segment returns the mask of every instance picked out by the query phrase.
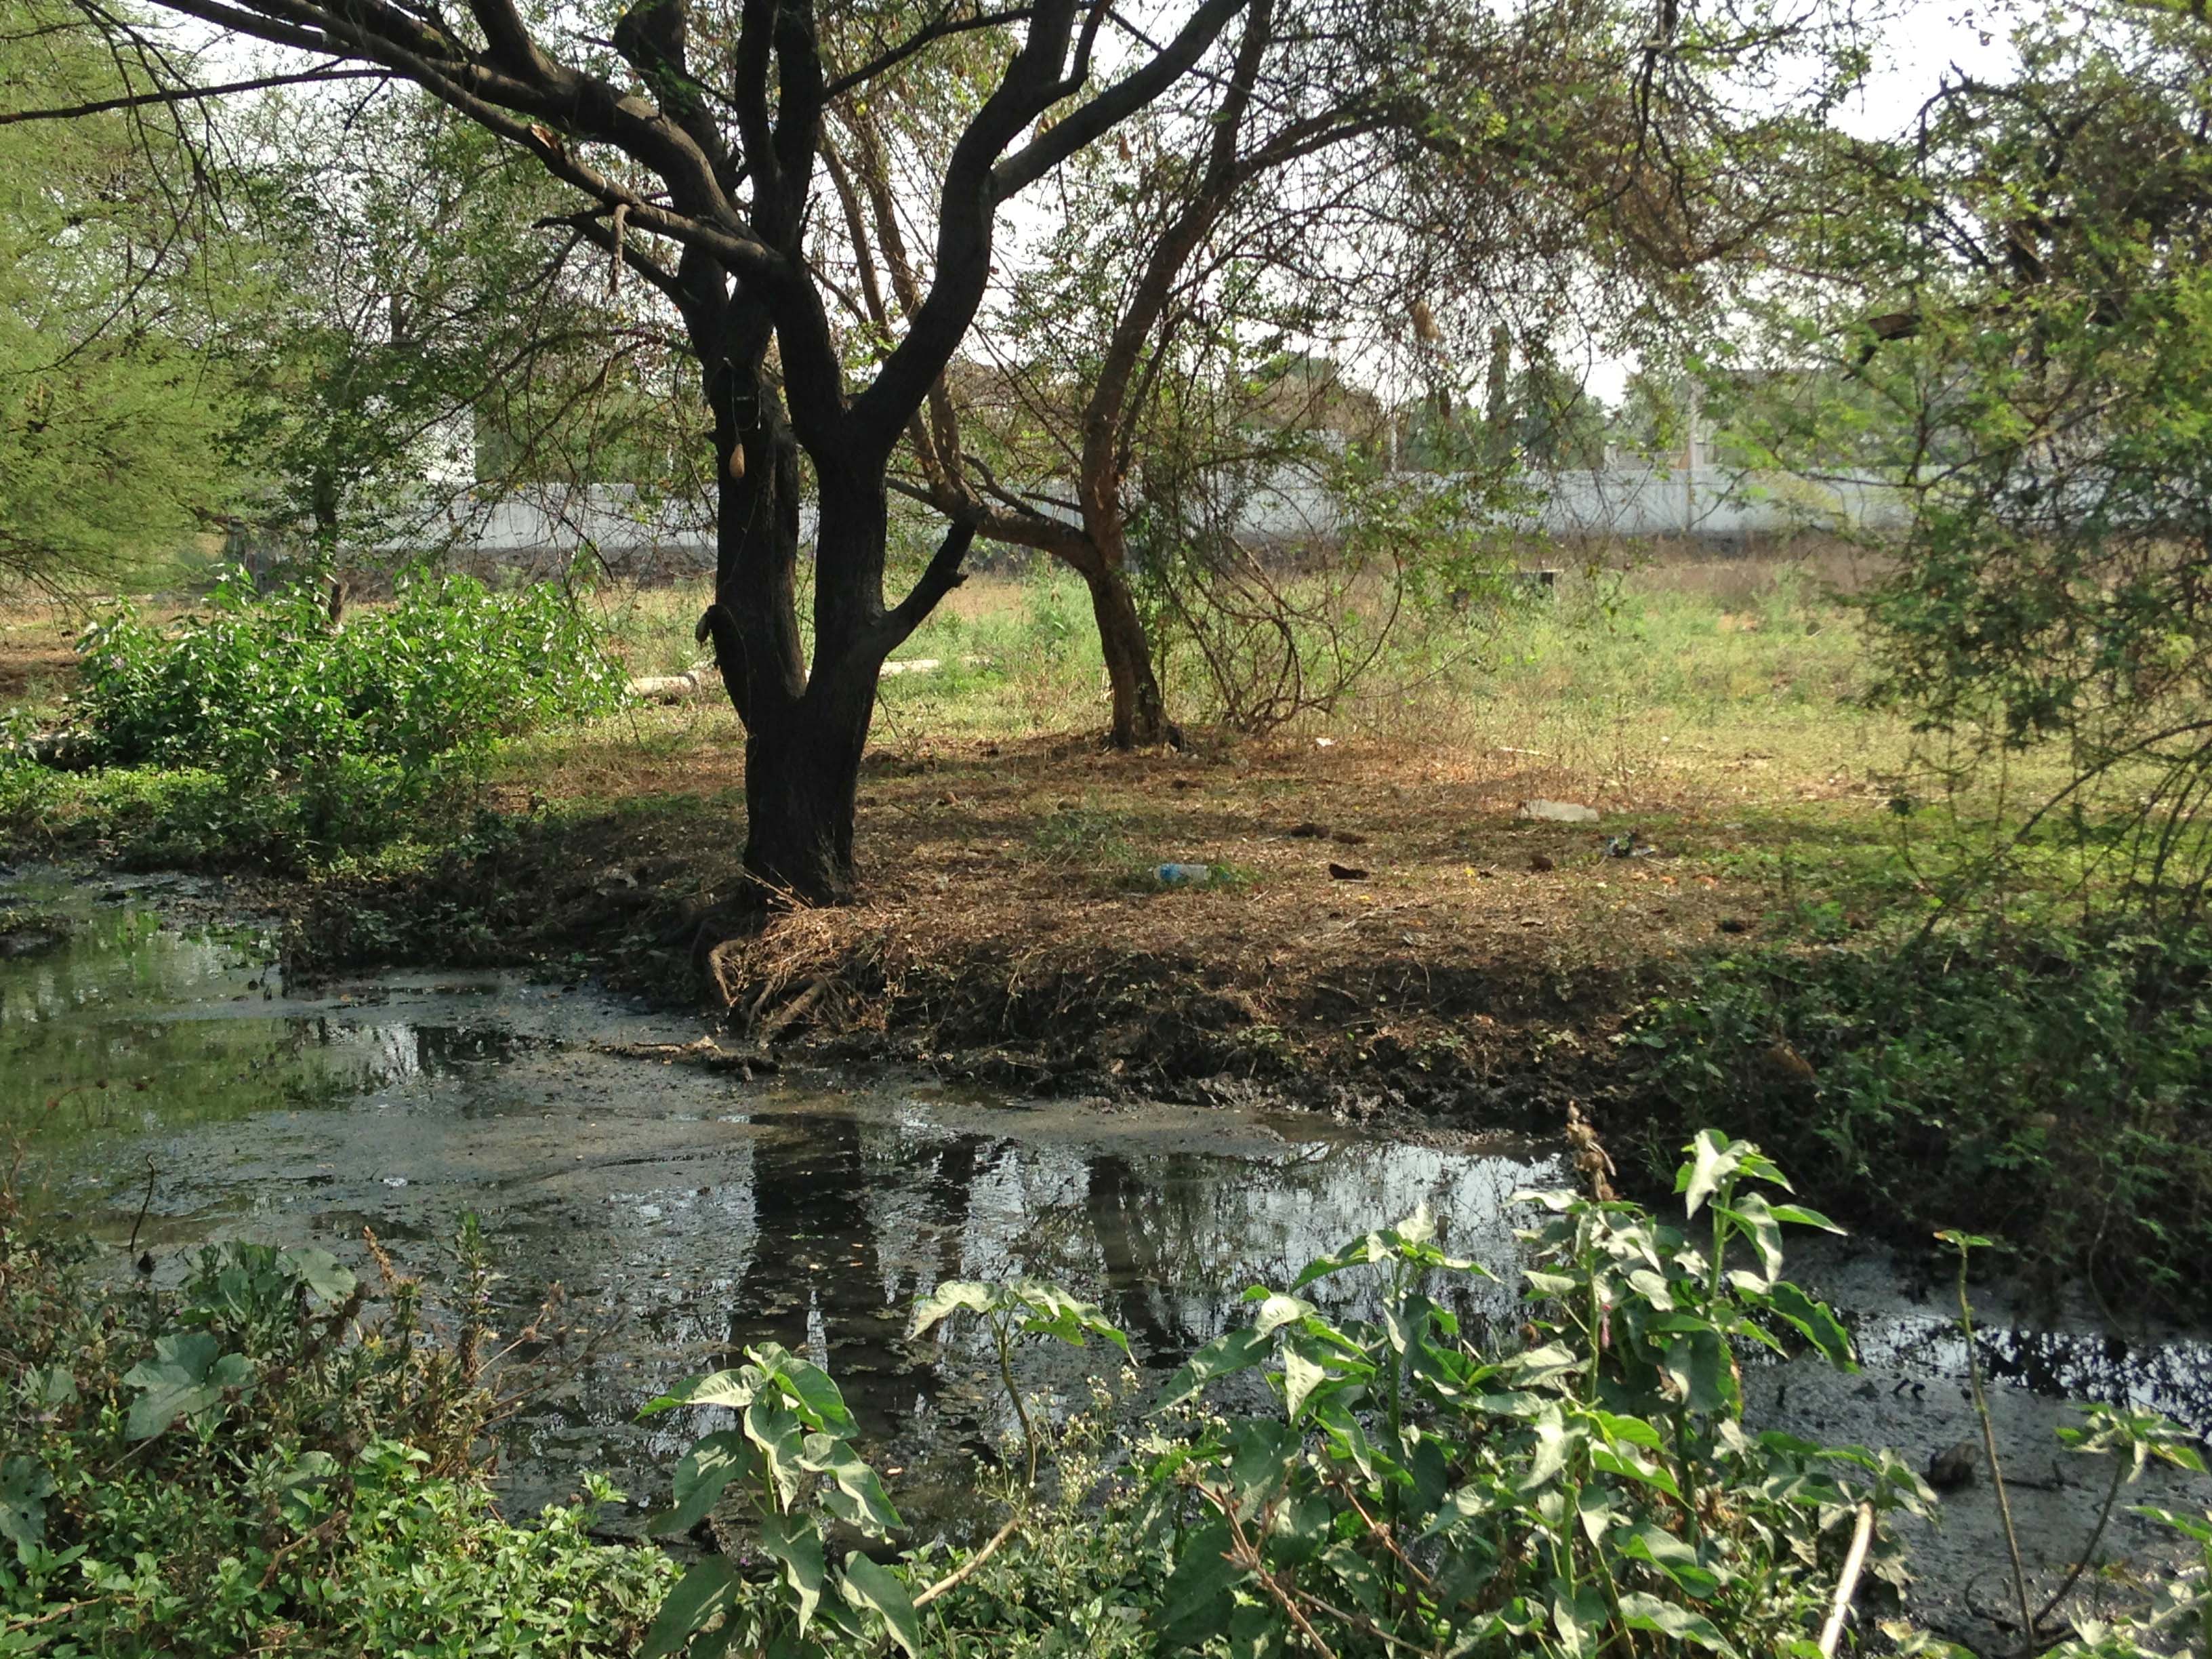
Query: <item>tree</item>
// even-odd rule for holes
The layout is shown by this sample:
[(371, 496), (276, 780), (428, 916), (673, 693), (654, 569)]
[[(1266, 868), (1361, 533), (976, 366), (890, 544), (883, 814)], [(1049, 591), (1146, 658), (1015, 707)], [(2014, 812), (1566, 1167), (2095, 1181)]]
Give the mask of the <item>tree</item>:
[(2121, 8), (2074, 22), (2032, 21), (2017, 34), (2021, 72), (1999, 82), (1952, 72), (1907, 133), (1836, 156), (1832, 175), (1859, 204), (1848, 218), (1831, 215), (1792, 251), (1804, 280), (1776, 295), (1773, 397), (1753, 405), (1760, 441), (1778, 459), (1808, 471), (1869, 471), (1898, 489), (1909, 511), (1889, 574), (1865, 597), (1882, 672), (1877, 692), (1948, 738), (1954, 755), (1994, 757), (2054, 741), (2066, 747), (2073, 778), (2030, 827), (2087, 804), (2109, 781), (2112, 803), (2154, 833), (2084, 840), (2135, 861), (2126, 890), (2185, 920), (2200, 916), (2212, 855), (2199, 823), (2212, 772), (2212, 474), (2205, 439), (2212, 387), (2212, 32), (2191, 13)]
[[(716, 596), (701, 622), (746, 734), (747, 868), (762, 891), (825, 902), (849, 890), (858, 773), (882, 662), (958, 580), (973, 523), (956, 523), (917, 583), (895, 604), (885, 602), (886, 473), (893, 450), (965, 334), (988, 287), (998, 211), (1008, 199), (1139, 111), (1205, 61), (1247, 0), (1199, 0), (1155, 47), (1099, 0), (1050, 0), (1000, 14), (948, 3), (917, 19), (901, 9), (820, 9), (811, 0), (741, 0), (725, 12), (668, 0), (636, 0), (602, 40), (584, 20), (533, 27), (510, 0), (472, 0), (466, 15), (362, 0), (159, 0), (159, 9), (349, 68), (372, 67), (411, 82), (540, 163), (581, 199), (565, 222), (674, 306), (701, 366), (718, 495)], [(1004, 46), (939, 174), (931, 283), (902, 335), (861, 384), (850, 386), (806, 242), (827, 111), (892, 69), (971, 36)], [(803, 473), (809, 473), (817, 509), (811, 642), (794, 606)], [(1114, 29), (1111, 76), (1098, 49)]]
[(475, 410), (512, 401), (510, 388), (550, 361), (588, 353), (602, 365), (629, 349), (622, 331), (566, 265), (580, 240), (571, 232), (556, 243), (532, 223), (560, 202), (542, 169), (414, 89), (380, 85), (346, 100), (278, 90), (226, 115), (230, 155), (218, 209), (226, 227), (220, 282), (211, 285), (212, 356), (229, 370), (239, 395), (224, 436), (240, 473), (259, 483), (254, 514), (268, 529), (304, 527), (312, 563), (333, 569), (383, 543), (420, 542), (444, 503), (428, 484), (441, 475), (462, 483)]
[[(1274, 688), (1234, 712), (1261, 723), (1326, 699), (1341, 674), (1302, 675), (1295, 641), (1336, 637), (1310, 585), (1281, 582), (1236, 532), (1228, 501), (1296, 494), (1342, 520), (1376, 496), (1341, 477), (1364, 444), (1387, 445), (1374, 385), (1409, 359), (1447, 425), (1462, 365), (1514, 337), (1540, 343), (1577, 302), (1601, 311), (1649, 304), (1658, 273), (1682, 263), (1681, 204), (1705, 195), (1644, 157), (1656, 133), (1687, 150), (1711, 110), (1662, 94), (1636, 101), (1637, 76), (1649, 66), (1649, 17), (1605, 0), (1547, 0), (1499, 10), (1357, 0), (1272, 0), (1246, 11), (1228, 74), (1184, 86), (1062, 173), (1055, 224), (978, 333), (983, 362), (958, 365), (909, 432), (910, 492), (999, 540), (1043, 550), (1081, 574), (1091, 593), (1112, 696), (1111, 740), (1123, 747), (1174, 736), (1154, 665), (1168, 641), (1147, 636), (1146, 611), (1192, 635), (1218, 690), (1247, 679)], [(930, 88), (850, 113), (832, 162), (863, 324), (888, 332), (917, 302), (894, 163), (928, 143)], [(1501, 422), (1502, 443), (1441, 440), (1435, 457), (1483, 474), (1463, 481), (1459, 505), (1478, 516), (1524, 455)], [(1746, 62), (1744, 41), (1715, 38), (1692, 52), (1665, 46), (1670, 74)], [(1440, 557), (1459, 562), (1472, 524), (1428, 512)], [(1218, 622), (1277, 660), (1249, 676), (1242, 645), (1205, 635)], [(1399, 564), (1426, 556), (1400, 540), (1390, 548)], [(1137, 557), (1139, 520), (1152, 544)]]
[[(140, 560), (175, 552), (224, 502), (229, 481), (213, 435), (225, 381), (193, 354), (188, 301), (201, 250), (197, 225), (178, 222), (160, 179), (181, 157), (173, 131), (132, 126), (121, 111), (102, 110), (59, 130), (21, 124), (0, 125), (0, 580), (56, 586), (114, 578)], [(96, 105), (125, 94), (119, 73), (71, 12), (42, 0), (0, 0), (0, 107), (26, 108), (36, 101)]]

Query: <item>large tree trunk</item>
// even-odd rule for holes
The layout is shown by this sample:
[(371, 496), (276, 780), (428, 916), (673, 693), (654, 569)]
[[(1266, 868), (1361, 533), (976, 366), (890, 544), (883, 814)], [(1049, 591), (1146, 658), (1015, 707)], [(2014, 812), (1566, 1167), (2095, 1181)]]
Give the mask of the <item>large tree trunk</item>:
[(1166, 717), (1164, 699), (1152, 664), (1147, 637), (1122, 569), (1101, 562), (1077, 565), (1089, 588), (1112, 696), (1111, 741), (1116, 748), (1127, 749), (1170, 744), (1181, 747), (1181, 732)]

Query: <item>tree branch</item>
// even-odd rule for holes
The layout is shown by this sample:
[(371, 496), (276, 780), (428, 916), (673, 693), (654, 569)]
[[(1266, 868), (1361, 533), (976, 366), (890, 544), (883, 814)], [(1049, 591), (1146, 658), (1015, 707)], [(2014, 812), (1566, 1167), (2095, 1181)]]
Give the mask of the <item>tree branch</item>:
[(299, 84), (361, 79), (390, 80), (392, 73), (381, 68), (345, 69), (331, 66), (313, 70), (264, 76), (211, 86), (165, 88), (70, 106), (0, 112), (0, 125), (37, 121), (66, 119), (159, 104), (171, 104), (210, 99)]

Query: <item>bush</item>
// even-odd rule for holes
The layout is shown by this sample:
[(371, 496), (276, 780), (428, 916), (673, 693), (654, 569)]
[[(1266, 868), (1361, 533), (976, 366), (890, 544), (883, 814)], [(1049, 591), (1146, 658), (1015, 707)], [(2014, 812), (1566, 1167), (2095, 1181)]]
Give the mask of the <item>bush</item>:
[[(1253, 1322), (1202, 1348), (1169, 1385), (1164, 1428), (1139, 1444), (1101, 1515), (1077, 1519), (1066, 1494), (1091, 1489), (1090, 1468), (1062, 1480), (1060, 1525), (1079, 1524), (1091, 1542), (1047, 1541), (1037, 1577), (1066, 1632), (1060, 1645), (1008, 1642), (1006, 1582), (1024, 1582), (1000, 1549), (1024, 1522), (1025, 1486), (1006, 1529), (940, 1576), (925, 1557), (888, 1566), (855, 1548), (836, 1565), (827, 1521), (884, 1540), (900, 1523), (879, 1481), (844, 1439), (851, 1420), (830, 1378), (780, 1347), (753, 1350), (745, 1366), (686, 1383), (647, 1409), (713, 1406), (740, 1415), (700, 1441), (678, 1469), (669, 1532), (712, 1521), (724, 1549), (690, 1570), (658, 1617), (643, 1655), (872, 1651), (889, 1638), (910, 1655), (987, 1651), (1213, 1653), (1455, 1656), (1668, 1651), (1686, 1644), (1717, 1652), (1809, 1654), (1860, 1514), (1923, 1506), (1932, 1494), (1897, 1458), (1745, 1429), (1735, 1351), (1800, 1343), (1850, 1366), (1847, 1337), (1829, 1310), (1779, 1277), (1781, 1227), (1822, 1218), (1757, 1191), (1781, 1176), (1754, 1147), (1706, 1131), (1681, 1174), (1689, 1226), (1660, 1224), (1630, 1203), (1540, 1194), (1519, 1342), (1479, 1346), (1442, 1299), (1480, 1269), (1449, 1255), (1426, 1212), (1351, 1241), (1283, 1290), (1248, 1291)], [(1091, 1308), (1046, 1285), (950, 1284), (916, 1306), (918, 1335), (957, 1316), (975, 1320), (998, 1355), (1036, 1480), (1040, 1437), (1014, 1386), (1006, 1355), (1024, 1337), (1121, 1339)], [(1377, 1318), (1333, 1318), (1307, 1291), (1353, 1272), (1380, 1279)], [(1204, 1404), (1238, 1372), (1263, 1376), (1273, 1407)], [(1875, 1571), (1895, 1577), (1896, 1549), (1881, 1542)]]
[(500, 595), (471, 576), (447, 574), (404, 580), (391, 605), (362, 610), (342, 628), (331, 625), (319, 595), (303, 587), (258, 596), (237, 575), (218, 585), (209, 610), (161, 629), (125, 611), (93, 625), (83, 636), (79, 715), (109, 763), (212, 769), (231, 777), (291, 779), (349, 765), (368, 775), (405, 774), (549, 724), (604, 714), (619, 704), (624, 678), (587, 620), (556, 588), (542, 583)]
[[(591, 1506), (550, 1507), (534, 1527), (501, 1520), (471, 1457), (492, 1402), (477, 1381), (480, 1299), (464, 1312), (459, 1343), (444, 1346), (426, 1338), (416, 1286), (393, 1276), (388, 1317), (359, 1328), (366, 1288), (325, 1253), (236, 1243), (208, 1248), (178, 1297), (102, 1291), (64, 1250), (0, 1212), (0, 1345), (11, 1374), (0, 1405), (0, 1655), (220, 1656), (273, 1651), (300, 1655), (586, 1656), (627, 1654), (672, 1573), (659, 1553), (598, 1546), (587, 1537)], [(589, 1491), (593, 1504), (617, 1498), (601, 1482)]]
[(2212, 942), (2198, 933), (2163, 937), (2042, 930), (1916, 935), (1901, 945), (1759, 949), (1709, 961), (1680, 994), (1653, 1003), (1626, 1041), (1656, 1055), (1642, 1088), (1658, 1140), (1718, 1116), (1751, 1129), (1792, 1166), (1821, 1170), (1822, 1197), (1852, 1218), (1922, 1242), (1938, 1226), (1996, 1235), (2046, 1277), (2083, 1273), (2113, 1306), (2142, 1294), (2182, 1312), (2212, 1307), (2201, 1264), (2212, 1250), (2212, 1130), (2203, 1105), (2212, 1095)]

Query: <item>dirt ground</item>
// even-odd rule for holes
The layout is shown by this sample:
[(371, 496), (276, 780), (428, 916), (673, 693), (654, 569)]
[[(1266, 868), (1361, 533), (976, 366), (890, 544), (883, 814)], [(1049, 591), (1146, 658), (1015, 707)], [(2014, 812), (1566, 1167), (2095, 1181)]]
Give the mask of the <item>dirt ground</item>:
[[(1128, 756), (1068, 737), (871, 755), (860, 787), (860, 897), (848, 908), (777, 915), (758, 932), (733, 928), (721, 906), (739, 887), (742, 750), (696, 738), (572, 753), (501, 786), (512, 843), (406, 879), (326, 881), (294, 936), (303, 957), (332, 964), (436, 951), (573, 963), (659, 994), (702, 996), (727, 1010), (733, 1035), (761, 1054), (898, 1060), (1018, 1088), (1231, 1098), (1255, 1089), (1354, 1115), (1556, 1128), (1568, 1101), (1604, 1095), (1617, 1073), (1622, 1019), (1690, 955), (1759, 936), (1777, 901), (1758, 853), (1798, 833), (1777, 801), (1869, 837), (1883, 834), (1881, 787), (1838, 775), (1770, 775), (1765, 758), (1691, 757), (1680, 771), (1606, 790), (1526, 753), (1436, 753), (1413, 743), (1301, 738)], [(1528, 820), (1522, 804), (1544, 799), (1590, 805), (1597, 823)], [(1166, 886), (1154, 872), (1160, 863), (1206, 864), (1204, 885)]]
[(28, 702), (47, 702), (61, 693), (74, 678), (76, 665), (73, 644), (77, 629), (67, 617), (46, 608), (13, 610), (0, 608), (0, 709)]

